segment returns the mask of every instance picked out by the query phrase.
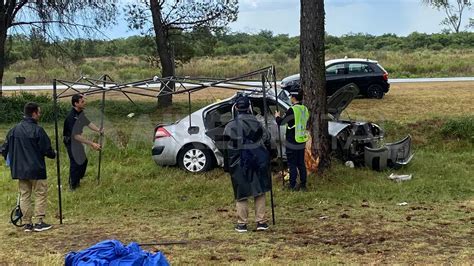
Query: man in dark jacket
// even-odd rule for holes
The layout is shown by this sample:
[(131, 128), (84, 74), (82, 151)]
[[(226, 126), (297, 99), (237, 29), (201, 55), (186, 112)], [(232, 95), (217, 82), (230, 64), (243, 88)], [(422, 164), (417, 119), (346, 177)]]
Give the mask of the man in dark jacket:
[[(278, 111), (275, 112), (276, 121), (278, 125), (287, 124), (286, 133), (286, 152), (290, 175), (290, 183), (288, 188), (291, 190), (301, 189), (299, 190), (306, 190), (307, 173), (305, 163), (305, 144), (308, 139), (307, 124), (309, 117), (309, 113), (307, 107), (302, 104), (301, 102), (303, 98), (303, 92), (301, 89), (297, 91), (296, 90), (290, 91), (292, 106), (288, 109), (283, 119)], [(297, 186), (297, 178), (299, 172), (300, 182), (299, 189)]]
[(227, 141), (226, 147), (224, 151), (224, 169), (230, 173), (232, 183), (236, 202), (237, 216), (238, 220), (235, 230), (239, 232), (246, 232), (248, 221), (248, 198), (253, 197), (255, 201), (255, 218), (257, 225), (257, 231), (268, 230), (267, 220), (265, 216), (265, 193), (271, 189), (271, 178), (269, 170), (269, 152), (266, 147), (269, 147), (270, 137), (268, 131), (264, 129), (259, 121), (250, 113), (250, 100), (245, 96), (240, 96), (235, 102), (234, 109), (237, 113), (236, 117), (227, 124), (224, 131), (224, 137)]
[[(38, 121), (41, 115), (41, 110), (37, 103), (27, 103), (24, 108), (24, 119), (8, 132), (4, 145), (3, 154), (5, 159), (10, 161), (11, 174), (12, 178), (19, 180), (20, 200), (20, 207), (23, 214), (22, 218), (25, 224), (24, 231), (44, 231), (53, 227), (43, 221), (45, 215), (47, 204), (47, 191), (48, 189), (46, 167), (44, 157), (54, 159), (56, 155), (55, 151), (52, 149), (50, 140), (43, 128), (38, 125)], [(33, 226), (32, 219), (33, 212), (31, 196), (34, 191), (35, 198), (34, 211), (34, 215), (38, 222)]]
[(101, 130), (86, 117), (84, 111), (86, 107), (86, 102), (84, 96), (81, 94), (74, 94), (71, 99), (72, 108), (65, 120), (64, 123), (63, 133), (64, 143), (67, 149), (68, 155), (70, 161), (69, 182), (70, 189), (73, 191), (80, 186), (80, 180), (84, 177), (87, 167), (88, 162), (83, 144), (89, 145), (92, 149), (97, 150), (101, 149), (100, 145), (83, 137), (82, 133), (85, 126), (98, 133), (102, 134), (103, 130)]

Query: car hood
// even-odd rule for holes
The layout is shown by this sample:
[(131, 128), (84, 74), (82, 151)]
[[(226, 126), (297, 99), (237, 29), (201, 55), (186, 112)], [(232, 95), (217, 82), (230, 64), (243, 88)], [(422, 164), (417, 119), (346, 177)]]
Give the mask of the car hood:
[(359, 90), (356, 84), (350, 83), (338, 90), (332, 95), (328, 99), (327, 105), (328, 113), (332, 115), (336, 121), (338, 120), (342, 112), (352, 101), (359, 94)]

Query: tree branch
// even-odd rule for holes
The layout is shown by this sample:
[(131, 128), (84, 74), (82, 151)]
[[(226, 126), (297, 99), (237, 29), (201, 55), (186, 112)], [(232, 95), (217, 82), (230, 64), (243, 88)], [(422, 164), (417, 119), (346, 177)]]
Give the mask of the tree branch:
[[(163, 20), (163, 23), (165, 23), (173, 12), (173, 10), (174, 12), (176, 8), (179, 2), (180, 1), (176, 1), (174, 5), (170, 8), (170, 12), (167, 14)], [(161, 5), (160, 8), (162, 8)]]
[[(70, 26), (77, 28), (89, 29), (90, 30), (95, 31), (100, 34), (104, 36), (108, 36), (105, 33), (98, 29), (92, 26), (85, 25), (76, 23), (62, 21), (60, 20), (51, 20), (49, 21), (39, 21), (21, 22), (13, 23), (10, 27), (17, 26), (34, 26), (38, 27), (39, 24), (60, 24), (61, 26), (65, 25)], [(72, 35), (72, 31), (68, 33)]]
[(60, 20), (50, 20), (48, 21), (38, 21), (20, 22), (12, 23), (12, 26), (27, 25), (46, 24), (64, 24), (70, 26), (78, 27), (89, 28), (94, 29), (94, 27), (81, 24), (74, 23), (62, 21)]
[(6, 10), (5, 15), (7, 16), (5, 17), (7, 22), (6, 28), (8, 28), (10, 27), (13, 20), (13, 13), (15, 8), (16, 2), (17, 1), (9, 1)]
[(213, 20), (219, 17), (220, 16), (219, 14), (215, 14), (214, 16), (204, 19), (192, 21), (184, 22), (177, 22), (177, 20), (174, 21), (169, 23), (170, 26), (175, 25), (197, 25), (199, 26), (205, 23)]
[(24, 1), (20, 1), (16, 7), (14, 9), (12, 17), (12, 21), (10, 22), (13, 22), (13, 20), (16, 16), (20, 9), (26, 4), (27, 4), (28, 0), (22, 0)]
[(465, 0), (458, 0), (458, 5), (459, 19), (457, 25), (457, 32), (459, 32), (459, 29), (461, 25), (462, 20), (462, 16), (464, 9), (466, 5), (467, 4), (463, 1)]

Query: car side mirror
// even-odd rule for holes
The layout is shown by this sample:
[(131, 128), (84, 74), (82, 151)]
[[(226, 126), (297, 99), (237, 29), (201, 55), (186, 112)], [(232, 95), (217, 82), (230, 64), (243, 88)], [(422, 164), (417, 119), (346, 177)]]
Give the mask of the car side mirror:
[(191, 136), (193, 134), (198, 134), (199, 132), (199, 127), (197, 126), (191, 126), (189, 127), (188, 128), (188, 132)]

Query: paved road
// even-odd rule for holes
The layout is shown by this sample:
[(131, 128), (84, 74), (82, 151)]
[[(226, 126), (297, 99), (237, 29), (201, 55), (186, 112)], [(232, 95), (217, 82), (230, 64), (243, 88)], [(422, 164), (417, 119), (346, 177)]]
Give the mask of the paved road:
[[(452, 77), (448, 78), (419, 78), (397, 79), (389, 79), (389, 83), (416, 83), (439, 82), (451, 82), (474, 81), (474, 77)], [(3, 86), (3, 91), (8, 91), (29, 90), (52, 90), (52, 85), (28, 85), (22, 86), (24, 85), (17, 85), (13, 86)], [(246, 82), (245, 84), (258, 86), (262, 83), (256, 82)], [(86, 89), (90, 87), (86, 86), (75, 86), (75, 88), (80, 89)], [(58, 85), (57, 88), (60, 89), (66, 89), (66, 86)], [(153, 84), (149, 87), (158, 87), (158, 84)]]

